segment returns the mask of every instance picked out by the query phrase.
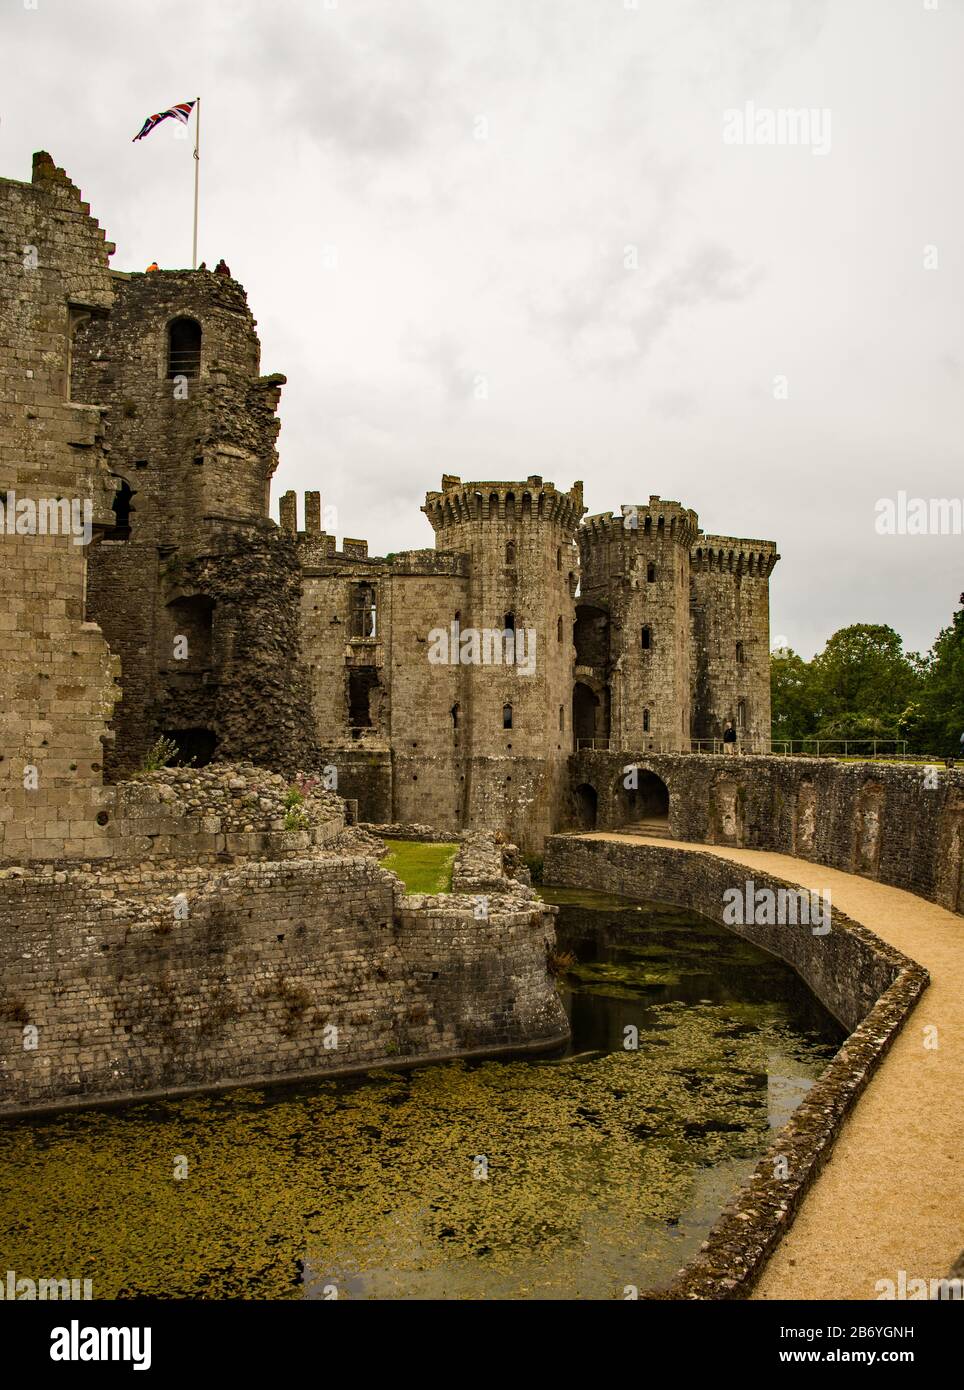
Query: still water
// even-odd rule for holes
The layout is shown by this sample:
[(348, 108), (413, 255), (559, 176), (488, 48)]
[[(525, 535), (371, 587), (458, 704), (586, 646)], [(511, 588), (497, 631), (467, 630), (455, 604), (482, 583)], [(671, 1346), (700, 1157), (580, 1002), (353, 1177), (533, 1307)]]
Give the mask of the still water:
[(364, 1080), (269, 1088), (0, 1124), (0, 1268), (24, 1277), (90, 1277), (95, 1297), (400, 1298), (622, 1298), (625, 1286), (660, 1288), (698, 1248), (721, 1208), (841, 1043), (844, 1033), (787, 966), (694, 913), (590, 893), (546, 889), (547, 900), (559, 903), (558, 944), (577, 958), (562, 983), (574, 1038), (565, 1053), (551, 1058), (433, 1065), (408, 1072), (371, 1072)]

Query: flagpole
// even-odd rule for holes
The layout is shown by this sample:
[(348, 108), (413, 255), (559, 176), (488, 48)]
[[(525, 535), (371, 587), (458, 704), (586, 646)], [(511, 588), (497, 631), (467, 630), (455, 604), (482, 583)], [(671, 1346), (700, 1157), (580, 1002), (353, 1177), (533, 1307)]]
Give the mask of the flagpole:
[(195, 166), (194, 209), (193, 236), (192, 269), (197, 269), (198, 204), (199, 200), (199, 178), (200, 158), (199, 154), (200, 136), (200, 98), (198, 96), (195, 109), (196, 123), (196, 138), (194, 154)]

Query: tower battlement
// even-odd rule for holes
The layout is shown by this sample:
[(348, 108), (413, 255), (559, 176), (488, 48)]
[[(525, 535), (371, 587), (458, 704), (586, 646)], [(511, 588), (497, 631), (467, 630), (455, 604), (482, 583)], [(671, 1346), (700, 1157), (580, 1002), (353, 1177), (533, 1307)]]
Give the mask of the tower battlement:
[(540, 475), (531, 475), (524, 481), (481, 481), (464, 483), (455, 475), (443, 475), (441, 491), (429, 491), (422, 509), (436, 533), (445, 529), (482, 521), (548, 521), (570, 533), (575, 530), (584, 512), (582, 482), (576, 482), (568, 492), (559, 491), (553, 482), (544, 482)]
[(731, 572), (765, 578), (769, 576), (780, 557), (775, 542), (756, 539), (745, 539), (701, 534), (691, 551), (691, 564), (694, 572)]

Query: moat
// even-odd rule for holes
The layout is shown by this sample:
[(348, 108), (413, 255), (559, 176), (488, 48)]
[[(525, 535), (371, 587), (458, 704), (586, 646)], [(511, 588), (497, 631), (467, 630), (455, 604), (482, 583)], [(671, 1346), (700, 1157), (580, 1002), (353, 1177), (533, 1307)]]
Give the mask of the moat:
[(626, 1287), (662, 1288), (700, 1245), (724, 1205), (843, 1040), (844, 1032), (788, 966), (694, 913), (597, 894), (546, 889), (547, 900), (559, 904), (558, 949), (577, 958), (562, 980), (573, 1040), (563, 1056), (431, 1065), (408, 1072), (372, 1071), (365, 1079), (259, 1089), (6, 1122), (0, 1125), (0, 1219), (5, 1236), (0, 1264), (24, 1276), (91, 1277), (94, 1297), (397, 1298), (623, 1298)]

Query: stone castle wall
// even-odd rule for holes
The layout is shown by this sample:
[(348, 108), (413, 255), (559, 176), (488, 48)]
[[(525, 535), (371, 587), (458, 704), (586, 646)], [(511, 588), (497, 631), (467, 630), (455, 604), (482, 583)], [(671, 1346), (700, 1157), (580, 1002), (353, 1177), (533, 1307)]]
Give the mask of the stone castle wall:
[[(757, 732), (767, 718), (767, 580), (775, 548), (713, 538), (702, 563), (696, 513), (657, 498), (635, 509), (631, 527), (606, 515), (584, 528), (581, 483), (566, 492), (543, 480), (465, 482), (447, 473), (423, 505), (437, 547), (376, 558), (361, 540), (336, 541), (321, 530), (320, 494), (308, 492), (303, 532), (292, 493), (282, 499), (280, 528), (268, 517), (283, 376), (261, 376), (260, 346), (245, 292), (232, 278), (203, 271), (110, 272), (103, 235), (63, 172), (38, 155), (32, 185), (0, 181), (12, 243), (25, 252), (4, 262), (6, 338), (24, 345), (5, 365), (4, 468), (11, 483), (43, 477), (94, 498), (96, 540), (87, 561), (66, 537), (22, 538), (7, 543), (18, 554), (0, 614), (17, 639), (4, 671), (7, 801), (4, 806), (8, 858), (106, 857), (104, 822), (115, 814), (100, 784), (138, 773), (159, 734), (173, 739), (184, 762), (249, 760), (279, 769), (334, 767), (339, 789), (363, 819), (499, 829), (530, 850), (566, 819), (569, 760), (587, 718), (605, 745), (684, 747), (693, 727), (716, 732), (740, 710)], [(514, 632), (535, 644), (535, 664), (466, 660), (456, 636), (446, 661), (429, 660), (433, 631)], [(15, 782), (32, 760), (44, 762), (42, 787), (19, 794)], [(360, 595), (371, 611), (359, 627)], [(44, 660), (32, 661), (39, 635)]]
[[(294, 552), (267, 520), (268, 492), (277, 461), (278, 403), (283, 376), (260, 377), (260, 347), (244, 289), (230, 278), (206, 272), (161, 271), (116, 277), (113, 312), (83, 324), (74, 339), (73, 378), (75, 394), (105, 407), (118, 522), (92, 559), (87, 606), (123, 663), (123, 696), (113, 719), (116, 738), (107, 765), (113, 778), (136, 771), (159, 733), (173, 735), (187, 756), (253, 757), (281, 766), (308, 762), (311, 743), (306, 676), (300, 665), (297, 632), (301, 583)], [(172, 348), (171, 326), (185, 319), (197, 327), (197, 353)]]
[[(584, 753), (571, 760), (571, 787), (592, 787), (598, 797), (597, 828), (617, 828), (639, 816), (624, 788), (627, 767), (639, 769), (638, 782), (649, 772), (659, 778), (669, 790), (668, 834), (674, 839), (773, 850), (870, 877), (928, 898), (953, 911), (964, 912), (964, 772), (935, 767), (859, 763), (845, 764), (820, 759), (705, 755), (674, 756)], [(576, 804), (570, 808), (569, 824), (580, 823)]]
[(0, 877), (0, 1107), (11, 1108), (337, 1071), (563, 1041), (568, 1030), (562, 1005), (546, 965), (554, 939), (553, 910), (504, 873), (488, 886), (487, 914), (479, 918), (476, 898), (460, 894), (407, 896), (400, 882), (368, 856), (337, 851), (270, 862), (252, 859), (225, 866), (130, 864), (120, 882), (115, 872), (65, 871)]
[[(95, 532), (112, 521), (103, 411), (70, 398), (71, 333), (85, 317), (109, 312), (114, 292), (107, 260), (113, 249), (74, 185), (44, 152), (34, 156), (31, 184), (0, 178), (0, 227), (4, 249), (0, 261), (0, 500), (4, 507), (0, 560), (0, 856), (25, 858), (44, 842), (60, 855), (83, 855), (99, 838), (104, 752), (120, 669), (99, 628), (86, 620), (83, 601), (89, 546), (39, 520), (31, 535), (29, 512), (16, 506), (65, 502), (81, 523), (86, 503)], [(11, 533), (20, 516), (24, 531)]]

